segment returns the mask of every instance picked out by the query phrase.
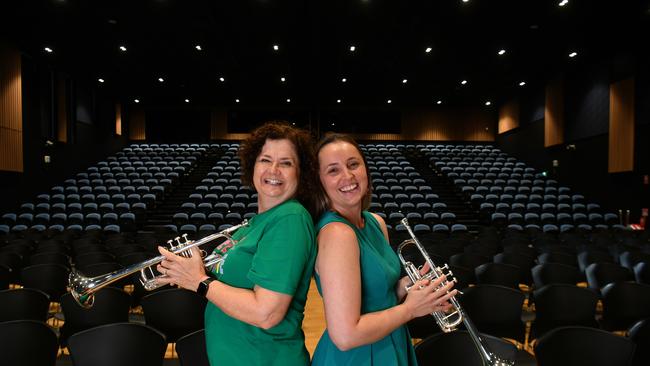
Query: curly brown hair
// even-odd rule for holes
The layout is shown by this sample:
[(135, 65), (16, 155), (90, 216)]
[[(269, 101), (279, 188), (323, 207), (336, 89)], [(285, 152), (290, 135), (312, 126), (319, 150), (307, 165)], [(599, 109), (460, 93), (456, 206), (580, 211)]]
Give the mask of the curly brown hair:
[[(318, 159), (318, 155), (323, 148), (330, 143), (341, 142), (345, 142), (354, 146), (357, 150), (362, 158), (366, 171), (366, 175), (368, 179), (367, 185), (368, 189), (362, 201), (362, 210), (367, 210), (370, 206), (372, 195), (372, 181), (368, 166), (366, 157), (359, 145), (351, 136), (345, 134), (335, 133), (329, 133), (320, 140), (316, 148), (316, 159)], [(318, 189), (316, 191), (315, 198), (316, 220), (326, 211), (330, 210), (330, 201), (322, 186), (319, 179)]]
[(319, 185), (318, 181), (317, 168), (318, 164), (314, 148), (314, 140), (308, 131), (294, 127), (286, 121), (268, 121), (263, 124), (252, 131), (249, 137), (243, 141), (238, 151), (241, 164), (242, 176), (242, 183), (249, 186), (254, 190), (253, 178), (255, 163), (263, 147), (267, 140), (288, 140), (293, 144), (299, 161), (298, 168), (298, 175), (299, 179), (298, 186), (295, 198), (306, 208), (313, 217), (315, 217), (315, 206), (316, 202), (314, 198), (313, 192)]

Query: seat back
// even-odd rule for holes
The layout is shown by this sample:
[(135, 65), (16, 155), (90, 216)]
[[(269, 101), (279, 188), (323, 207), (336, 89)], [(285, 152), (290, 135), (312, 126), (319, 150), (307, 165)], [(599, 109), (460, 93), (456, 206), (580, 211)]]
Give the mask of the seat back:
[(180, 337), (201, 329), (204, 327), (204, 313), (207, 302), (206, 298), (202, 297), (191, 291), (175, 288), (171, 288), (155, 292), (145, 296), (141, 300), (146, 324), (156, 328), (164, 334), (169, 342), (174, 342)]
[(181, 366), (210, 366), (207, 355), (205, 337), (205, 333), (203, 329), (199, 330), (179, 338), (176, 343), (176, 348)]
[(44, 366), (55, 366), (58, 349), (57, 337), (55, 332), (43, 322), (32, 320), (13, 320), (15, 321), (0, 322), (0, 354), (2, 354), (2, 364), (16, 366), (31, 366), (35, 365)]
[(79, 305), (70, 293), (67, 293), (62, 296), (60, 301), (65, 318), (65, 322), (61, 328), (60, 342), (64, 346), (69, 336), (83, 330), (102, 325), (116, 323), (128, 322), (129, 311), (131, 303), (130, 296), (123, 290), (113, 287), (106, 287), (96, 292), (93, 306), (89, 308), (84, 308)]
[(630, 365), (635, 349), (634, 343), (630, 340), (599, 329), (584, 327), (562, 327), (551, 331), (538, 339), (535, 348), (535, 354), (539, 366), (570, 366), (580, 365), (599, 366)]
[(69, 338), (68, 347), (73, 364), (77, 366), (158, 366), (162, 365), (167, 345), (164, 335), (158, 331), (146, 325), (134, 323), (116, 323), (96, 327), (76, 333)]
[(534, 291), (533, 296), (535, 302), (536, 312), (536, 316), (531, 329), (531, 338), (536, 338), (541, 336), (552, 329), (564, 326), (575, 326), (600, 327), (596, 320), (596, 307), (599, 297), (598, 293), (593, 290), (568, 284), (550, 284)]
[[(471, 338), (468, 332), (460, 330), (449, 333), (442, 333), (430, 336), (415, 346), (416, 357), (419, 365), (445, 365), (472, 366), (483, 365), (482, 359)], [(502, 339), (485, 334), (481, 334), (481, 337), (493, 353), (502, 359), (515, 360), (517, 350), (514, 345)]]

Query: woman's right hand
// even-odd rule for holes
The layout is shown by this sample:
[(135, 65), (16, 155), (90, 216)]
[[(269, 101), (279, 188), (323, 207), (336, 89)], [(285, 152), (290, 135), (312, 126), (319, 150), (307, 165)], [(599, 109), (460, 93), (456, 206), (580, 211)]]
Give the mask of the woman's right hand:
[(440, 287), (441, 283), (446, 279), (444, 276), (432, 281), (425, 279), (417, 281), (409, 290), (403, 305), (407, 307), (412, 318), (428, 315), (434, 312), (447, 311), (452, 307), (449, 299), (457, 294), (457, 290), (452, 290), (454, 282), (449, 280), (444, 286)]

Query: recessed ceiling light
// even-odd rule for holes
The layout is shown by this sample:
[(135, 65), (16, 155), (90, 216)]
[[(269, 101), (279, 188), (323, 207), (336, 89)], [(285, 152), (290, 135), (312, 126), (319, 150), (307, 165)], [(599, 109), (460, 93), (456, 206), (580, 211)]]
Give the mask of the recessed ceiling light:
[(134, 99), (134, 101), (136, 104), (141, 102), (140, 101), (139, 99), (138, 99)]
[(466, 85), (467, 84), (467, 80), (462, 80), (461, 83), (461, 85)]
[(402, 83), (405, 84), (409, 81), (405, 78), (405, 79), (402, 80)]
[(98, 78), (98, 82), (103, 83), (106, 81), (102, 78)]
[(571, 58), (573, 58), (577, 56), (577, 52), (574, 51), (570, 53), (569, 56)]
[(502, 49), (498, 51), (498, 55), (504, 55), (506, 52), (506, 50), (504, 49)]
[(279, 46), (276, 44), (273, 45), (273, 50), (278, 51), (279, 50)]
[(442, 104), (442, 100), (439, 100), (435, 103), (439, 105)]
[(121, 51), (126, 52), (127, 50), (127, 48), (126, 47), (122, 45), (123, 46), (119, 46), (119, 48)]
[(221, 82), (225, 82), (225, 78), (223, 77), (219, 77), (219, 81)]
[(491, 104), (491, 102), (490, 101), (486, 101), (485, 104), (486, 106), (490, 106)]
[(188, 99), (183, 100), (186, 102), (184, 103), (188, 103), (191, 101)]
[(195, 47), (196, 50), (201, 51), (202, 49), (202, 47), (201, 46), (197, 44)]
[(337, 103), (341, 103), (343, 101), (341, 99), (337, 99), (336, 101)]
[(430, 53), (432, 51), (432, 47), (428, 47), (425, 49), (425, 53)]
[(280, 80), (281, 82), (285, 82), (286, 81), (285, 77), (281, 77)]
[(291, 101), (290, 97), (289, 99), (288, 97), (286, 100), (287, 103), (290, 103)]
[(164, 80), (161, 76), (160, 78), (159, 76), (158, 81), (162, 83), (163, 81), (164, 83)]
[(240, 103), (240, 99), (235, 99), (235, 101), (236, 103)]
[(388, 104), (391, 104), (392, 102), (391, 98), (390, 100), (389, 98), (387, 101)]
[(466, 3), (470, 1), (468, 0), (462, 0), (462, 2)]
[(519, 84), (519, 86), (523, 86), (527, 84), (526, 83), (525, 81), (521, 81)]
[(335, 126), (335, 122), (334, 124), (332, 121), (331, 126)]
[(52, 53), (53, 51), (54, 50), (49, 47), (44, 47), (44, 50), (49, 53)]
[(558, 5), (561, 7), (563, 7), (568, 4), (568, 0), (562, 0)]
[(346, 83), (347, 81), (347, 79), (346, 78), (342, 78), (341, 81), (341, 82)]
[(350, 46), (349, 50), (352, 52), (356, 51), (356, 46), (352, 45), (353, 46)]

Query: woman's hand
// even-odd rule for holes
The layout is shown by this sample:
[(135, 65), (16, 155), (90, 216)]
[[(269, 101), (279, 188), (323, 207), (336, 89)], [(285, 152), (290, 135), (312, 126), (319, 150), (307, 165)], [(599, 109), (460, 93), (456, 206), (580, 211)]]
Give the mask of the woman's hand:
[[(396, 293), (398, 301), (402, 301), (407, 293), (406, 288), (413, 284), (409, 276), (403, 276), (397, 283), (396, 289)], [(428, 273), (430, 268), (429, 264), (425, 260), (425, 264), (419, 269), (420, 276), (423, 276)]]
[(403, 304), (407, 307), (412, 318), (428, 315), (434, 312), (447, 312), (452, 306), (449, 299), (457, 294), (457, 290), (452, 290), (454, 282), (450, 281), (440, 288), (439, 287), (446, 278), (443, 276), (433, 281), (426, 280), (419, 280), (410, 289)]
[(194, 247), (190, 249), (192, 256), (189, 258), (177, 255), (160, 246), (159, 245), (158, 250), (166, 258), (155, 268), (164, 276), (159, 276), (156, 281), (162, 285), (166, 284), (177, 285), (181, 287), (192, 291), (196, 291), (200, 282), (207, 277), (202, 257), (198, 248)]

